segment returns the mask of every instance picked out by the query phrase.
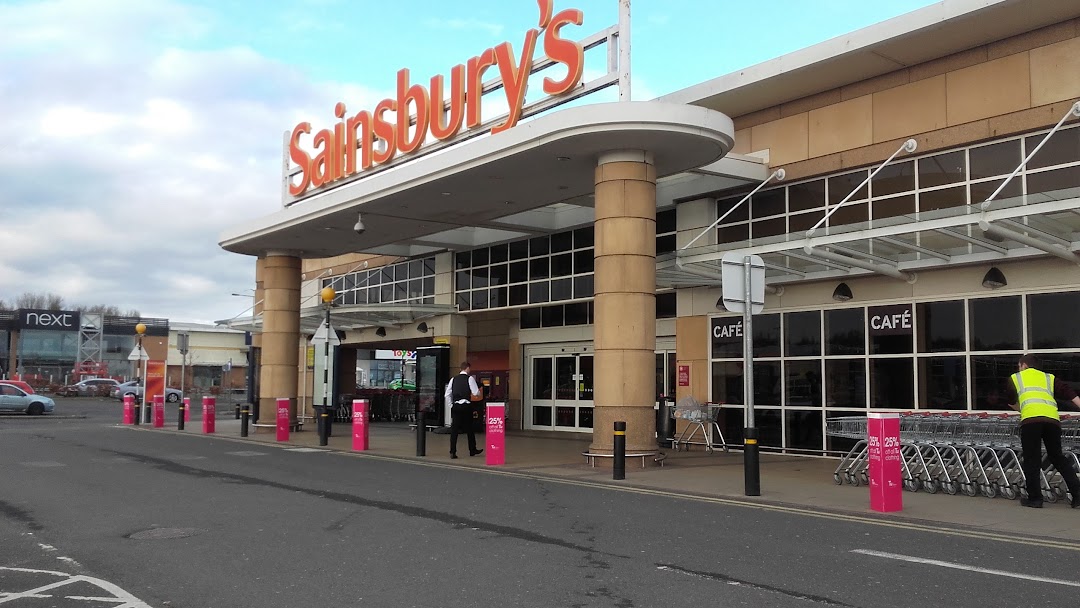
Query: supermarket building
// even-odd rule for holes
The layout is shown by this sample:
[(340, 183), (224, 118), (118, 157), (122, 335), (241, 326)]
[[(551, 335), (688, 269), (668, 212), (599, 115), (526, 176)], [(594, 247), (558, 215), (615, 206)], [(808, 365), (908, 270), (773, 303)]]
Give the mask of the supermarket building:
[[(223, 248), (257, 258), (253, 316), (232, 324), (254, 332), (260, 403), (269, 412), (274, 398), (315, 394), (304, 353), (325, 314), (317, 295), (323, 286), (335, 286), (335, 395), (353, 391), (352, 363), (375, 350), (445, 346), (444, 375), (461, 359), (504, 379), (511, 429), (592, 433), (594, 451), (610, 449), (612, 421), (628, 421), (628, 450), (654, 449), (654, 404), (658, 394), (723, 403), (722, 421), (728, 441), (739, 441), (742, 395), (740, 317), (719, 309), (721, 256), (730, 250), (760, 255), (767, 265), (766, 307), (753, 323), (755, 411), (763, 447), (813, 454), (845, 447), (824, 435), (825, 418), (876, 410), (992, 411), (1006, 409), (1002, 389), (1020, 353), (1037, 352), (1048, 370), (1069, 381), (1080, 381), (1080, 254), (1080, 77), (1080, 5), (1054, 0), (949, 0), (650, 101), (553, 107), (488, 136), (436, 142), (439, 153), (379, 161), (389, 146), (364, 149), (324, 157), (322, 166), (288, 153), (297, 131), (286, 134), (282, 209), (222, 235)], [(579, 41), (615, 43), (611, 28)], [(287, 191), (313, 174), (323, 186)], [(596, 82), (573, 81), (567, 91), (590, 90)], [(620, 83), (619, 66), (615, 64), (603, 84)]]

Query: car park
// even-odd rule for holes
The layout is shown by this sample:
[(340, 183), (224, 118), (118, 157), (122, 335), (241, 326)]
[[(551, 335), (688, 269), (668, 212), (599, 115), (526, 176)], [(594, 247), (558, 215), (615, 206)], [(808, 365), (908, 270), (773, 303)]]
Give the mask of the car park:
[(0, 380), (0, 385), (9, 385), (14, 386), (21, 389), (25, 392), (29, 394), (35, 394), (35, 390), (33, 388), (29, 383), (19, 380)]
[(55, 412), (55, 403), (51, 398), (36, 394), (27, 392), (11, 384), (1, 384), (0, 389), (0, 412), (12, 412), (25, 413), (29, 415), (40, 415)]
[[(139, 381), (131, 381), (118, 385), (110, 394), (114, 397), (121, 400), (127, 395), (132, 395), (139, 399), (142, 397), (143, 387)], [(178, 402), (183, 399), (183, 394), (180, 390), (172, 388), (166, 388), (165, 397), (166, 401), (172, 403)]]
[(65, 396), (108, 396), (113, 389), (120, 385), (117, 380), (109, 378), (94, 378), (81, 381), (77, 383), (64, 386), (56, 391), (58, 395)]

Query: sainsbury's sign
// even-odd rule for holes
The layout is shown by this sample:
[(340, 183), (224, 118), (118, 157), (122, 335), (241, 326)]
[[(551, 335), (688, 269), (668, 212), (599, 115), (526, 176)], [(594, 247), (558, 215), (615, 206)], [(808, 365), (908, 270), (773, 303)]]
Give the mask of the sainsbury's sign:
[[(397, 74), (397, 94), (376, 104), (374, 109), (350, 114), (342, 101), (335, 105), (334, 114), (338, 121), (333, 127), (320, 130), (311, 138), (312, 156), (302, 144), (302, 139), (313, 132), (311, 122), (301, 122), (294, 127), (288, 141), (289, 158), (300, 168), (299, 179), (289, 180), (288, 189), (290, 196), (299, 197), (310, 189), (317, 189), (392, 160), (398, 155), (408, 155), (419, 149), (429, 135), (440, 142), (452, 139), (463, 129), (475, 129), (481, 125), (483, 78), (489, 67), (498, 69), (509, 112), (504, 121), (490, 128), (492, 134), (513, 128), (521, 118), (529, 78), (534, 68), (534, 55), (537, 45), (541, 43), (546, 59), (565, 66), (566, 74), (562, 79), (543, 78), (543, 91), (551, 97), (567, 94), (581, 81), (584, 64), (584, 48), (581, 43), (563, 38), (561, 30), (567, 25), (582, 25), (583, 11), (576, 9), (566, 9), (554, 14), (553, 0), (537, 0), (539, 7), (538, 27), (527, 30), (518, 55), (510, 42), (502, 42), (451, 68), (449, 90), (441, 73), (430, 78), (429, 86), (412, 82), (409, 69), (401, 69)], [(415, 126), (411, 116), (415, 111)]]

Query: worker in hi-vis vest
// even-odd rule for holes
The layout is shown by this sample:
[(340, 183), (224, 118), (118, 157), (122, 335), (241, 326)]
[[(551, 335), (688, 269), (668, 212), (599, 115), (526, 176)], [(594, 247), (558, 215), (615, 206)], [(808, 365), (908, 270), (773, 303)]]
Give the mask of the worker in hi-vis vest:
[(1062, 476), (1072, 496), (1071, 507), (1080, 508), (1080, 483), (1070, 461), (1065, 458), (1062, 452), (1062, 433), (1057, 399), (1070, 402), (1080, 410), (1080, 398), (1069, 385), (1038, 369), (1038, 360), (1032, 355), (1024, 355), (1019, 359), (1018, 372), (1009, 377), (1010, 407), (1020, 412), (1021, 424), (1020, 432), (1023, 456), (1023, 469), (1026, 479), (1028, 497), (1020, 499), (1024, 507), (1042, 508), (1043, 504), (1041, 478), (1042, 452), (1040, 443), (1045, 445), (1049, 460)]

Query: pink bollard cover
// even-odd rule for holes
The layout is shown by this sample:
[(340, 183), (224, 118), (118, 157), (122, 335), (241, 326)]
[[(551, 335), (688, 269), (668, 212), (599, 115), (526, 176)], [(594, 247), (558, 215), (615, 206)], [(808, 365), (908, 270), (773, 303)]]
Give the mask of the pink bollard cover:
[(868, 413), (868, 444), (870, 495), (870, 505), (872, 510), (880, 512), (894, 512), (902, 510), (902, 477), (900, 439), (900, 422), (898, 413)]
[(190, 422), (191, 412), (191, 407), (190, 398), (183, 398), (184, 408), (184, 419), (185, 423)]
[(281, 442), (288, 442), (290, 435), (290, 399), (286, 398), (278, 398), (276, 401), (276, 441)]
[(488, 403), (486, 407), (486, 427), (485, 442), (487, 446), (485, 452), (486, 464), (490, 466), (505, 465), (505, 403)]
[(123, 401), (123, 424), (128, 425), (134, 424), (135, 417), (134, 396), (132, 395), (125, 395)]
[(164, 399), (164, 395), (155, 395), (153, 398), (153, 426), (156, 428), (160, 428), (164, 426), (165, 418)]
[(202, 427), (203, 433), (210, 434), (214, 433), (216, 428), (216, 397), (206, 396), (202, 399), (203, 414)]
[(353, 437), (352, 449), (355, 451), (366, 451), (369, 447), (369, 427), (368, 423), (369, 401), (365, 399), (353, 399), (352, 421)]

